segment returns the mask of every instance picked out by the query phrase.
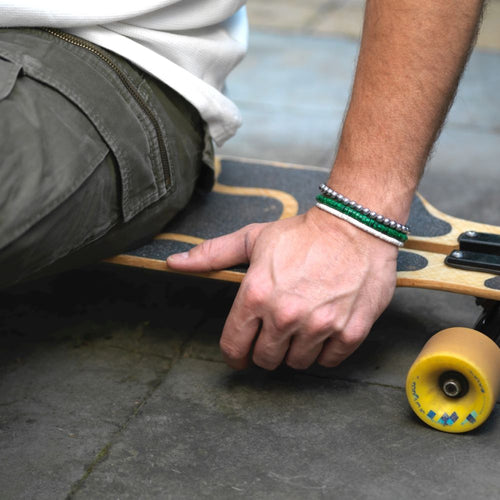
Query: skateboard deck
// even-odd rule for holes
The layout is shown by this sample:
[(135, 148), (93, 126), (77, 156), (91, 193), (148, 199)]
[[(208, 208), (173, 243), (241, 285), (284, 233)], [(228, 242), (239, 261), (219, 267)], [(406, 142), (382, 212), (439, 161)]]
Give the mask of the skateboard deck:
[[(484, 333), (492, 332), (491, 338), (475, 330), (460, 328), (452, 328), (438, 333), (429, 340), (410, 369), (406, 384), (407, 398), (416, 415), (428, 425), (445, 432), (466, 432), (479, 426), (487, 419), (500, 395), (500, 350), (495, 342), (499, 332), (500, 308), (500, 275), (492, 273), (452, 268), (445, 261), (462, 265), (475, 252), (480, 263), (494, 261), (495, 273), (500, 273), (498, 258), (500, 239), (500, 227), (463, 220), (445, 214), (436, 209), (420, 195), (416, 195), (412, 204), (409, 223), (412, 233), (404, 248), (399, 250), (397, 268), (397, 286), (442, 290), (495, 300), (482, 301), (484, 312), (478, 324)], [(268, 222), (302, 213), (314, 205), (317, 186), (327, 178), (329, 171), (325, 168), (225, 157), (216, 160), (216, 183), (212, 192), (203, 196), (195, 196), (185, 209), (169, 223), (164, 232), (144, 246), (106, 260), (110, 264), (170, 272), (165, 262), (167, 257), (173, 253), (185, 251), (204, 240), (230, 233), (251, 222)], [(242, 265), (197, 276), (227, 281), (240, 282), (245, 276), (246, 266)], [(480, 251), (475, 249), (480, 238), (482, 242)]]
[[(327, 168), (228, 157), (216, 158), (216, 183), (211, 193), (194, 197), (187, 207), (166, 226), (164, 232), (144, 246), (108, 259), (104, 262), (116, 265), (135, 267), (173, 273), (164, 262), (170, 254), (188, 250), (204, 240), (233, 232), (252, 222), (268, 222), (302, 213), (315, 204), (316, 186), (325, 181), (329, 172)], [(500, 300), (500, 276), (490, 273), (458, 269), (447, 266), (444, 262), (445, 256), (458, 247), (458, 236), (466, 231), (473, 231), (500, 235), (500, 227), (463, 220), (443, 213), (435, 208), (420, 195), (415, 195), (408, 224), (412, 232), (404, 248), (399, 251), (397, 281), (397, 286), (442, 290), (490, 299)], [(243, 265), (229, 269), (197, 275), (207, 278), (236, 282), (241, 282), (247, 267)]]

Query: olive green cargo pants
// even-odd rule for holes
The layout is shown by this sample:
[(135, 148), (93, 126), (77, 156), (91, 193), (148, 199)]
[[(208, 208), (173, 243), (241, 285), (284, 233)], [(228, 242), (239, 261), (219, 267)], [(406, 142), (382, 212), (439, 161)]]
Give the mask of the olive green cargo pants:
[(65, 39), (66, 35), (37, 29), (0, 29), (0, 288), (40, 276), (84, 265), (138, 245), (154, 235), (187, 203), (197, 183), (202, 182), (207, 186), (211, 181), (211, 147), (198, 112), (177, 93), (112, 53), (73, 38)]

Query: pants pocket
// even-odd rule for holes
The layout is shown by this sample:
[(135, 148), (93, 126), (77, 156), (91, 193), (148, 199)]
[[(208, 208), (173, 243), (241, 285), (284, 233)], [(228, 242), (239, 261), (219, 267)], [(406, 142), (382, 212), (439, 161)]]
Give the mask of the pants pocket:
[(24, 75), (54, 90), (64, 96), (87, 117), (115, 158), (119, 169), (121, 188), (121, 210), (124, 221), (128, 222), (141, 211), (174, 189), (175, 180), (171, 170), (170, 146), (162, 129), (162, 124), (157, 122), (155, 110), (148, 109), (137, 90), (137, 84), (127, 71), (122, 71), (122, 65), (116, 57), (86, 42), (62, 32), (28, 29), (0, 30), (0, 57), (7, 55), (11, 60), (21, 65)]
[(4, 96), (0, 104), (0, 250), (23, 234), (75, 192), (91, 174), (110, 151), (93, 125), (83, 113), (63, 95), (52, 88), (24, 75), (20, 65), (2, 59), (2, 87)]

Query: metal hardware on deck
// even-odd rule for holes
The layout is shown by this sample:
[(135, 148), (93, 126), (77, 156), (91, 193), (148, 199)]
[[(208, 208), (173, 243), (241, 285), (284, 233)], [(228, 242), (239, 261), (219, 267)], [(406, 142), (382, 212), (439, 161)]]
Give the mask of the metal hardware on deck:
[(458, 237), (459, 246), (460, 250), (480, 253), (491, 254), (498, 256), (500, 256), (500, 235), (488, 233), (482, 233), (474, 231), (466, 231)]
[(496, 274), (500, 274), (500, 252), (498, 255), (491, 253), (486, 253), (471, 251), (461, 249), (459, 250), (455, 250), (446, 257), (445, 262), (449, 266), (461, 269), (487, 272)]

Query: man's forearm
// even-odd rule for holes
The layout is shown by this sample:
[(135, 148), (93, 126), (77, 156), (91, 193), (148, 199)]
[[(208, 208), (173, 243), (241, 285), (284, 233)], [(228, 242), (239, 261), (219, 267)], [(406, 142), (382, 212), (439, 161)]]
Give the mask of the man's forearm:
[(479, 0), (368, 0), (360, 52), (350, 105), (347, 114), (330, 183), (340, 192), (389, 217), (405, 220), (408, 215), (412, 196), (422, 173), (430, 151), (441, 127), (453, 97), (477, 31), (483, 2)]

